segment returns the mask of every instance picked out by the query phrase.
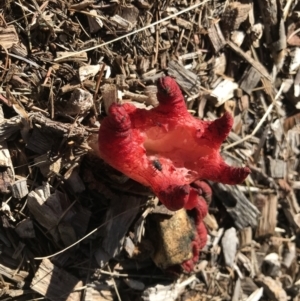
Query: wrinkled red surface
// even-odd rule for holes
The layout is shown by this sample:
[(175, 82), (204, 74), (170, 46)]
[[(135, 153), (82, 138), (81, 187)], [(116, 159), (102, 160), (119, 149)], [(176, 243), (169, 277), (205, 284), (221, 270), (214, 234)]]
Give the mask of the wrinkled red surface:
[(201, 249), (206, 241), (206, 231), (202, 220), (207, 211), (207, 203), (198, 195), (206, 192), (190, 184), (198, 180), (209, 180), (229, 184), (237, 184), (242, 182), (251, 171), (247, 168), (235, 168), (227, 165), (219, 154), (220, 145), (227, 136), (231, 129), (233, 120), (230, 114), (226, 113), (220, 118), (212, 122), (204, 121), (195, 118), (187, 111), (183, 96), (175, 80), (170, 77), (163, 77), (158, 82), (158, 95), (159, 105), (151, 110), (139, 109), (129, 103), (121, 105), (113, 103), (109, 110), (109, 116), (104, 119), (101, 125), (99, 133), (99, 146), (100, 156), (108, 163), (131, 178), (151, 188), (165, 206), (172, 211), (184, 208), (189, 210), (195, 208), (201, 218), (197, 221), (199, 247), (196, 249)]

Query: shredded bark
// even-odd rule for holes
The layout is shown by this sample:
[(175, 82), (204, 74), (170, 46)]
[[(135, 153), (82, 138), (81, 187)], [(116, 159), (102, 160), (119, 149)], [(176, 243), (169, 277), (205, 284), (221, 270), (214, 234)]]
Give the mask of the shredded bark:
[[(73, 1), (7, 0), (0, 3), (0, 192), (2, 198), (0, 234), (1, 246), (0, 271), (0, 299), (7, 300), (105, 300), (201, 300), (205, 301), (230, 300), (292, 300), (300, 300), (300, 278), (298, 259), (300, 247), (299, 161), (300, 151), (300, 2), (290, 0), (231, 1), (209, 0), (201, 2), (189, 1)], [(150, 109), (157, 106), (156, 81), (164, 75), (174, 76), (184, 95), (188, 110), (193, 116), (210, 121), (228, 112), (234, 117), (233, 127), (221, 150), (226, 163), (233, 166), (248, 166), (252, 171), (244, 183), (234, 186), (210, 183), (213, 192), (208, 214), (204, 220), (209, 239), (192, 274), (184, 273), (179, 264), (193, 256), (190, 244), (195, 232), (194, 211), (185, 210), (176, 214), (162, 206), (150, 190), (110, 167), (97, 154), (97, 133), (111, 103), (129, 102), (139, 108)]]

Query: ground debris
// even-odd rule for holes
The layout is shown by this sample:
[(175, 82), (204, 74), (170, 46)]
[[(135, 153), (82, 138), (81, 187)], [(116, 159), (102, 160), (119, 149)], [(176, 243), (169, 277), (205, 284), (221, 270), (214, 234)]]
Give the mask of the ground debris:
[[(0, 300), (30, 300), (44, 298), (51, 300), (153, 300), (208, 301), (300, 300), (299, 252), (300, 248), (300, 178), (299, 174), (300, 116), (300, 2), (291, 0), (169, 1), (72, 1), (8, 1), (0, 2), (0, 192), (1, 196), (0, 259)], [(180, 263), (191, 259), (195, 211), (172, 212), (161, 206), (150, 190), (115, 170), (97, 157), (97, 133), (112, 103), (132, 103), (136, 108), (150, 109), (158, 105), (156, 81), (166, 74), (174, 77), (182, 90), (190, 113), (209, 122), (228, 112), (234, 117), (233, 127), (222, 147), (222, 156), (233, 166), (249, 166), (251, 173), (243, 184), (235, 186), (211, 183), (213, 194), (204, 222), (208, 232), (208, 243), (201, 252), (199, 261), (189, 276), (180, 267)], [(156, 163), (155, 172), (159, 172), (160, 162)]]

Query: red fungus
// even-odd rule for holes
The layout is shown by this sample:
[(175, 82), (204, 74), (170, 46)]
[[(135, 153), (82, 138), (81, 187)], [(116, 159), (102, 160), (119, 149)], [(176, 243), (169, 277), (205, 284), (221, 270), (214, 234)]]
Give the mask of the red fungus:
[[(198, 180), (209, 180), (229, 184), (237, 184), (242, 182), (251, 171), (247, 168), (235, 168), (226, 164), (219, 153), (219, 148), (231, 129), (233, 120), (230, 114), (226, 113), (220, 118), (214, 121), (203, 121), (195, 118), (188, 112), (180, 89), (172, 77), (164, 77), (158, 80), (158, 106), (150, 110), (139, 109), (129, 103), (121, 105), (114, 103), (109, 109), (109, 116), (104, 119), (101, 125), (98, 138), (100, 155), (106, 162), (129, 177), (151, 188), (165, 206), (171, 210), (177, 210), (183, 208), (190, 210), (194, 208), (197, 213), (196, 224), (197, 232), (194, 249), (196, 255), (206, 242), (206, 230), (202, 221), (207, 211), (207, 204), (199, 194), (212, 193), (206, 188), (197, 186), (192, 187), (191, 184)], [(191, 264), (187, 262), (186, 269)]]
[(207, 237), (207, 232), (203, 220), (206, 215), (208, 211), (208, 205), (211, 201), (212, 193), (210, 186), (206, 182), (197, 180), (192, 184), (197, 191), (199, 195), (198, 202), (196, 206), (192, 211), (192, 216), (194, 220), (195, 224), (196, 231), (194, 237), (191, 248), (192, 248), (193, 256), (192, 258), (182, 263), (181, 265), (186, 271), (190, 271), (194, 268), (194, 263), (198, 261), (199, 251), (206, 245)]
[(158, 83), (158, 95), (159, 105), (151, 110), (138, 109), (128, 102), (122, 105), (113, 103), (109, 110), (109, 116), (102, 122), (99, 134), (99, 146), (100, 156), (108, 163), (131, 178), (151, 188), (168, 209), (175, 210), (182, 208), (191, 209), (197, 205), (197, 191), (189, 185), (197, 180), (209, 180), (229, 184), (237, 184), (242, 182), (250, 172), (248, 168), (235, 168), (227, 165), (219, 154), (219, 147), (228, 134), (232, 126), (232, 116), (226, 112), (221, 118), (211, 122), (199, 120), (190, 115), (187, 110), (180, 90), (174, 79), (167, 77), (162, 77)]

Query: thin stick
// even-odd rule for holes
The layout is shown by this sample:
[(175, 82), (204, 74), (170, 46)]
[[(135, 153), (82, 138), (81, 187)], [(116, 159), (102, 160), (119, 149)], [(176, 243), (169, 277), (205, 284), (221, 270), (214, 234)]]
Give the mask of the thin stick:
[(98, 116), (98, 112), (95, 104), (99, 90), (102, 77), (103, 77), (104, 70), (106, 66), (103, 62), (102, 67), (99, 74), (96, 85), (93, 99), (93, 104), (94, 112), (97, 119)]
[[(158, 25), (156, 25), (156, 38), (155, 51), (155, 55), (154, 59), (153, 64), (156, 65), (158, 57), (159, 47), (159, 33), (160, 29)], [(160, 15), (159, 16), (158, 10), (156, 14), (157, 16), (157, 20), (159, 19)]]
[(98, 77), (95, 89), (94, 96), (94, 103), (95, 101), (96, 100), (100, 85), (101, 81), (106, 65), (103, 63)]
[(21, 7), (23, 14), (23, 15), (25, 22), (26, 28), (26, 32), (28, 39), (28, 44), (30, 52), (32, 50), (32, 46), (31, 37), (30, 28), (25, 12), (24, 8), (20, 1), (21, 0), (17, 1), (19, 2), (19, 6)]
[(288, 0), (283, 10), (283, 14), (284, 20), (285, 22), (288, 16), (291, 5), (293, 2), (293, 0)]
[[(114, 277), (112, 277), (112, 280), (115, 291), (118, 299), (118, 301), (122, 301), (122, 300), (119, 293), (116, 283)], [(109, 264), (107, 267), (110, 273), (112, 273)]]
[(87, 49), (65, 55), (65, 56), (54, 59), (54, 61), (58, 61), (63, 60), (69, 57), (80, 54), (84, 52), (94, 50), (118, 41), (135, 34), (157, 25), (170, 19), (194, 9), (208, 2), (210, 0), (206, 0), (191, 6), (185, 9), (171, 15), (141, 28), (129, 33), (122, 36), (95, 46), (91, 47)]
[(287, 39), (287, 42), (300, 31), (300, 28), (299, 28), (292, 33), (291, 34)]
[(50, 83), (50, 87), (49, 96), (50, 100), (51, 114), (50, 113), (51, 119), (54, 119), (55, 113), (54, 97), (52, 96), (54, 96), (53, 89), (53, 83), (52, 79)]
[(275, 102), (280, 96), (282, 92), (284, 87), (284, 83), (283, 82), (280, 88), (280, 89), (275, 97), (274, 101), (270, 104), (264, 115), (251, 134), (250, 134), (246, 136), (240, 140), (233, 143), (223, 148), (224, 151), (229, 149), (253, 137), (260, 128), (272, 110), (274, 106)]
[[(112, 277), (121, 278), (119, 277), (130, 278), (148, 278), (170, 280), (174, 279), (173, 278), (165, 276), (157, 276), (150, 274), (122, 274), (115, 272), (108, 272), (102, 269), (97, 270), (102, 274), (111, 276)], [(82, 269), (85, 269), (81, 267), (79, 267)], [(290, 239), (286, 240), (289, 241), (290, 241)], [(72, 267), (74, 267), (73, 265)]]
[(88, 34), (82, 25), (76, 15), (75, 17), (79, 25), (85, 34), (86, 34), (89, 39), (91, 39), (90, 35)]

